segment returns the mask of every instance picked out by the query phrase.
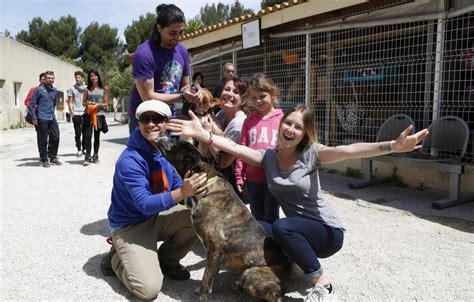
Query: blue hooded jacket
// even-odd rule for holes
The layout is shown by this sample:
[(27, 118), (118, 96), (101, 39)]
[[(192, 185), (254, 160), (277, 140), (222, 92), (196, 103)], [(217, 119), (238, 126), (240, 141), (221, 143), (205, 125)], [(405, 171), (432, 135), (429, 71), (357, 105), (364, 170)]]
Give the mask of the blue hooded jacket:
[(160, 212), (169, 209), (175, 205), (171, 195), (171, 191), (181, 187), (183, 183), (181, 178), (178, 174), (175, 169), (165, 158), (161, 153), (150, 146), (141, 134), (139, 128), (130, 135), (127, 143), (127, 147), (122, 153), (116, 163), (111, 198), (111, 204), (108, 211), (109, 224), (113, 231), (125, 225), (138, 223), (148, 219)]

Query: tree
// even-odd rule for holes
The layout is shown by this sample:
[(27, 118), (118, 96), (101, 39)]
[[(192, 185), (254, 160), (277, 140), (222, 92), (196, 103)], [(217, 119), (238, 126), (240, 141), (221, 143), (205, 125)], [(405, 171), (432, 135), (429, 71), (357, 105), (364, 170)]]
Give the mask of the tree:
[(127, 50), (129, 53), (133, 53), (136, 50), (137, 46), (153, 35), (155, 27), (156, 17), (153, 13), (147, 13), (145, 16), (141, 15), (138, 20), (134, 20), (131, 25), (128, 25), (124, 31), (124, 35), (125, 37)]
[(132, 73), (132, 69), (129, 65), (124, 71), (115, 73), (112, 77), (108, 84), (109, 89), (111, 97), (115, 97), (117, 98), (124, 97), (128, 97), (131, 93), (133, 82)]
[(82, 68), (86, 71), (93, 68), (98, 69), (103, 72), (109, 72), (117, 69), (117, 65), (122, 58), (122, 46), (117, 36), (117, 28), (112, 28), (107, 24), (99, 25), (98, 22), (92, 22), (84, 31), (80, 38), (81, 47), (80, 48), (80, 59)]
[(79, 37), (81, 30), (75, 17), (69, 15), (65, 17), (61, 17), (58, 21), (52, 20), (48, 23), (49, 31), (49, 36), (47, 42), (48, 51), (55, 55), (60, 56), (64, 56), (70, 58), (77, 58), (79, 54)]
[(48, 51), (47, 43), (49, 27), (47, 23), (40, 17), (34, 17), (28, 24), (28, 31), (23, 30), (19, 32), (16, 36), (17, 40), (25, 42), (42, 49)]
[(269, 6), (273, 6), (273, 5), (281, 3), (285, 1), (286, 0), (262, 0), (261, 3), (261, 8), (264, 9)]
[(236, 1), (230, 6), (224, 4), (220, 2), (216, 5), (215, 3), (211, 5), (207, 4), (200, 9), (200, 19), (204, 27), (217, 24), (230, 19), (244, 15), (250, 13), (254, 12), (250, 9), (246, 9), (238, 0), (234, 0)]
[(203, 7), (200, 10), (200, 17), (204, 27), (220, 23), (228, 19), (229, 19), (229, 5), (226, 5), (219, 2), (217, 5), (213, 4), (211, 5), (207, 4)]
[(78, 44), (78, 40), (81, 29), (78, 25), (76, 18), (69, 15), (65, 17), (61, 17), (58, 21), (52, 20), (48, 24), (39, 17), (33, 18), (31, 22), (29, 22), (29, 31), (22, 31), (17, 34), (16, 39), (20, 40), (42, 49), (56, 56), (62, 56), (70, 58), (77, 58), (79, 45)]
[(201, 21), (199, 16), (196, 16), (187, 22), (186, 23), (185, 29), (185, 33), (188, 34), (198, 31), (203, 28), (203, 25)]
[(253, 13), (253, 10), (244, 8), (244, 6), (237, 0), (235, 0), (235, 1), (230, 8), (230, 12), (229, 17), (231, 19), (242, 16), (244, 15)]

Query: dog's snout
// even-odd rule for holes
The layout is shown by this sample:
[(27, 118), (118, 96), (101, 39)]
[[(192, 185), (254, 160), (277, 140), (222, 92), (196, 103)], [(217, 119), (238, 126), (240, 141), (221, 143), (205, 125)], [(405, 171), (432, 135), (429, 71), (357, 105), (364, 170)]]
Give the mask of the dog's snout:
[(161, 153), (166, 154), (166, 152), (171, 150), (173, 141), (173, 139), (169, 137), (164, 135), (159, 137), (156, 142), (156, 145), (158, 149)]

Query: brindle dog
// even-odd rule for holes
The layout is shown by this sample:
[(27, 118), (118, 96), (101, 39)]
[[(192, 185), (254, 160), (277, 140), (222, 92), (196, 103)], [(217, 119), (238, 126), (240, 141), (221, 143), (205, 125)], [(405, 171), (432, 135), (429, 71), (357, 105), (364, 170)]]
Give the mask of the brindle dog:
[(165, 138), (160, 138), (157, 143), (158, 148), (174, 166), (182, 177), (187, 171), (198, 172), (205, 171), (208, 177), (207, 188), (204, 192), (193, 196), (192, 218), (194, 229), (207, 251), (207, 261), (200, 291), (199, 301), (207, 301), (212, 291), (212, 285), (219, 272), (219, 267), (222, 261), (227, 267), (243, 272), (240, 279), (236, 284), (252, 296), (269, 301), (281, 301), (283, 294), (280, 278), (288, 276), (291, 270), (289, 261), (271, 237), (267, 237), (264, 230), (253, 217), (236, 193), (230, 183), (220, 176), (216, 170), (208, 163), (204, 161), (201, 155), (192, 144), (184, 141), (178, 141)]

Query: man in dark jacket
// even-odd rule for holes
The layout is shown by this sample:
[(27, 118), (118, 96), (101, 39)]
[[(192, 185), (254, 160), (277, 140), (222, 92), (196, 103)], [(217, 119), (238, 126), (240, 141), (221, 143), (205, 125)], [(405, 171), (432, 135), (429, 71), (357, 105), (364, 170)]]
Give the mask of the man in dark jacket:
[[(116, 162), (111, 199), (108, 216), (113, 245), (110, 252), (101, 261), (101, 269), (104, 275), (115, 274), (128, 289), (140, 299), (155, 299), (161, 290), (164, 275), (173, 280), (188, 280), (191, 274), (179, 262), (189, 251), (197, 239), (192, 225), (190, 210), (177, 203), (204, 190), (206, 181), (206, 173), (187, 175), (183, 181), (174, 168), (154, 146), (157, 139), (165, 134), (167, 121), (171, 116), (171, 109), (166, 103), (155, 100), (146, 100), (137, 107), (136, 114), (140, 127), (134, 130), (128, 139), (127, 146)], [(159, 241), (163, 242), (158, 250), (156, 248)]]
[(37, 131), (37, 141), (40, 154), (40, 159), (43, 167), (50, 167), (50, 164), (61, 165), (61, 163), (57, 157), (60, 135), (58, 124), (55, 115), (55, 111), (57, 91), (53, 86), (55, 78), (53, 71), (47, 71), (45, 74), (46, 78), (45, 83), (39, 86), (35, 91), (28, 106), (28, 110), (32, 118), (32, 122)]
[(223, 77), (221, 81), (217, 83), (213, 91), (213, 96), (219, 98), (221, 98), (221, 93), (222, 95), (223, 88), (226, 82), (234, 77), (234, 67), (233, 63), (229, 62), (228, 62), (223, 65)]

